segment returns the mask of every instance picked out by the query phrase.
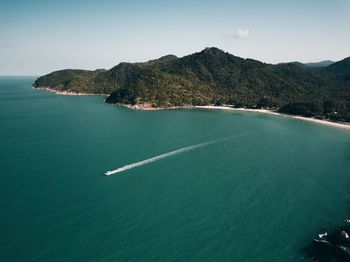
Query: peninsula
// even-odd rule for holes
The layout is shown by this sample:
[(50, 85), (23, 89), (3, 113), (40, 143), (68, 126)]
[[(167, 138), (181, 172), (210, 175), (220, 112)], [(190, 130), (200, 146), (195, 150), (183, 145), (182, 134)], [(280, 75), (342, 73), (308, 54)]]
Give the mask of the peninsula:
[(173, 55), (164, 56), (158, 59), (142, 63), (121, 63), (108, 70), (101, 69), (93, 71), (68, 69), (53, 72), (38, 78), (32, 86), (63, 94), (108, 94), (105, 102), (127, 106), (136, 109), (143, 108), (169, 108), (216, 105), (215, 106), (229, 105), (236, 108), (263, 109), (272, 109), (277, 112), (342, 122), (350, 122), (350, 56), (338, 62), (332, 62), (312, 64), (304, 64), (296, 62), (276, 64), (267, 64), (256, 60), (240, 58), (214, 47), (205, 49), (200, 52), (179, 58)]

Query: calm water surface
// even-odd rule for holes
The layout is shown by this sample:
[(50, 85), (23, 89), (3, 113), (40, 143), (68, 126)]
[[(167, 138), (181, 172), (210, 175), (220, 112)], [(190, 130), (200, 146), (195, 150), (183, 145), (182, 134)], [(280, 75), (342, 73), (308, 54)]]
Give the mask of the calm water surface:
[[(306, 261), (301, 250), (324, 226), (331, 227), (340, 224), (350, 211), (350, 132), (310, 123), (261, 114), (210, 110), (182, 110), (147, 112), (129, 110), (103, 103), (104, 97), (75, 97), (59, 96), (30, 88), (35, 77), (0, 77), (0, 261), (286, 261)], [(172, 156), (108, 177), (101, 175), (106, 171), (185, 147), (213, 140), (217, 142)]]

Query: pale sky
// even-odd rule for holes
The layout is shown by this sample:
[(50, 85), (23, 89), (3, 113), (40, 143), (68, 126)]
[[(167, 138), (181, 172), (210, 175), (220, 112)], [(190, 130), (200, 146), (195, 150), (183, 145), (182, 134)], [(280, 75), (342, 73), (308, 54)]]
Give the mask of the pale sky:
[(145, 61), (169, 54), (182, 56), (213, 46), (220, 48), (234, 55), (246, 58), (251, 58), (270, 63), (275, 63), (292, 61), (311, 62), (326, 60), (340, 60), (350, 55), (350, 0), (230, 0), (202, 1), (180, 0), (172, 1), (162, 0), (97, 1), (83, 0), (78, 1), (70, 0), (53, 1), (45, 0), (0, 0), (0, 75), (40, 75), (67, 68), (79, 68), (83, 69), (110, 68), (120, 62), (128, 62)]

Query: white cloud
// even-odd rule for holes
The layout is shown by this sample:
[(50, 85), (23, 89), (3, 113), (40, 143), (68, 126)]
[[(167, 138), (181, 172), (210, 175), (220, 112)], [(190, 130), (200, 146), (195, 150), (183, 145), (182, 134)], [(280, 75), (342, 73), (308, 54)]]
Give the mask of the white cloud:
[(236, 38), (242, 39), (246, 39), (246, 38), (250, 37), (251, 34), (249, 29), (243, 28), (239, 28), (234, 36)]

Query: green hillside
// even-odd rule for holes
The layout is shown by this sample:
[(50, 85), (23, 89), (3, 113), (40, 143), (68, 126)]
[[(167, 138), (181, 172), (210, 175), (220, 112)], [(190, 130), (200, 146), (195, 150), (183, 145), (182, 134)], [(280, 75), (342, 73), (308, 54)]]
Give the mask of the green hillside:
[(110, 93), (105, 102), (112, 103), (139, 104), (147, 103), (157, 107), (164, 107), (190, 105), (228, 104), (238, 107), (259, 108), (264, 107), (275, 108), (285, 113), (296, 114), (345, 121), (350, 121), (350, 58), (322, 67), (312, 67), (296, 63), (287, 63), (275, 65), (263, 63), (255, 60), (237, 57), (216, 48), (207, 48), (202, 51), (180, 58), (170, 55), (143, 63), (121, 63), (109, 70), (88, 71), (84, 70), (61, 70), (38, 78), (34, 83), (34, 87), (48, 87), (59, 90), (66, 90), (99, 94)]

